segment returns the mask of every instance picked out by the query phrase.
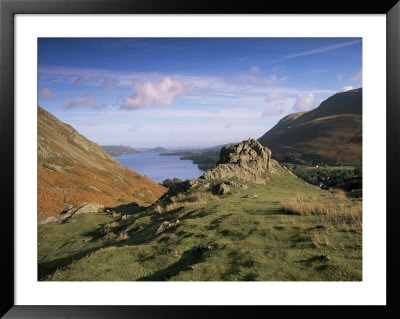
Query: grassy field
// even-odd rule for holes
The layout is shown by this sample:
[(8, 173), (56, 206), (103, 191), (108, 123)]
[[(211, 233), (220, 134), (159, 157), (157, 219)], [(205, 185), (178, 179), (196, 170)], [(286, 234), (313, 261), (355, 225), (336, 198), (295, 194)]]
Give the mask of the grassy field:
[[(180, 281), (362, 281), (362, 236), (361, 199), (352, 199), (340, 192), (323, 191), (282, 170), (279, 174), (273, 175), (265, 186), (247, 182), (247, 189), (231, 188), (231, 194), (219, 196), (201, 188), (186, 195), (162, 201), (148, 208), (135, 205), (120, 206), (114, 211), (128, 214), (126, 218), (113, 218), (104, 214), (77, 215), (72, 223), (39, 225), (38, 240), (39, 280), (74, 281), (162, 281), (167, 280)], [(121, 233), (121, 227), (136, 222), (130, 231)]]

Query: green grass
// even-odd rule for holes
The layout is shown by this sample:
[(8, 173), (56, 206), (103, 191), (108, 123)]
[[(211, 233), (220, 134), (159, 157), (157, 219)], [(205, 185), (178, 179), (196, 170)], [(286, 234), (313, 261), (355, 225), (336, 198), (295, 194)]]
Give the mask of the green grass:
[[(286, 213), (281, 204), (299, 194), (321, 203), (333, 201), (330, 193), (308, 184), (284, 171), (277, 175), (273, 175), (266, 185), (247, 183), (248, 189), (231, 188), (232, 194), (217, 197), (205, 202), (197, 203), (186, 202), (184, 207), (159, 214), (154, 211), (154, 207), (144, 208), (126, 205), (118, 209), (123, 213), (130, 213), (126, 220), (116, 220), (117, 224), (104, 238), (100, 235), (102, 228), (115, 219), (104, 215), (79, 215), (74, 223), (39, 225), (39, 280), (82, 281), (130, 281), (134, 280), (145, 281), (253, 281), (362, 281), (362, 230), (348, 225), (324, 214), (298, 215)], [(118, 226), (137, 220), (136, 224), (125, 241), (117, 241)], [(163, 221), (169, 221), (171, 225), (155, 235), (156, 231)], [(350, 205), (360, 200), (345, 198), (340, 200)], [(244, 196), (256, 194), (258, 198), (247, 198)]]

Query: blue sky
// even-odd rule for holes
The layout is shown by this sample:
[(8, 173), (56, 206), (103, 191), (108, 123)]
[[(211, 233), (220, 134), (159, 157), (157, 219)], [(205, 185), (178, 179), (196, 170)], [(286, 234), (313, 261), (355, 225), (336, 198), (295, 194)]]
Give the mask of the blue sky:
[(162, 146), (170, 148), (189, 147), (205, 147), (240, 141), (251, 137), (258, 138), (275, 125), (281, 118), (290, 113), (310, 110), (335, 93), (362, 86), (362, 40), (358, 38), (151, 38), (39, 38), (38, 43), (38, 103), (61, 120), (71, 125), (88, 138), (101, 145), (128, 145), (134, 147), (149, 147)]

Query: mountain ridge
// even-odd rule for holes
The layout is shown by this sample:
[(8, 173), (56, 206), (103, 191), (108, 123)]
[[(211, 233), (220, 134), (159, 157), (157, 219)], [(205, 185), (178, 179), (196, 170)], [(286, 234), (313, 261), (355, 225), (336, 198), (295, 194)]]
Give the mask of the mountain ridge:
[(82, 202), (96, 202), (103, 205), (112, 207), (128, 202), (136, 202), (143, 205), (148, 205), (154, 202), (166, 191), (164, 187), (145, 177), (125, 167), (113, 158), (102, 148), (79, 133), (71, 126), (62, 122), (46, 110), (38, 106), (38, 215), (56, 215), (68, 205), (76, 205)]
[(301, 164), (356, 165), (360, 165), (362, 158), (362, 87), (344, 92), (337, 93), (321, 103), (319, 107), (311, 111), (294, 113), (288, 115), (283, 118), (271, 129), (257, 140), (262, 144), (271, 149), (276, 159), (281, 162), (289, 162)]

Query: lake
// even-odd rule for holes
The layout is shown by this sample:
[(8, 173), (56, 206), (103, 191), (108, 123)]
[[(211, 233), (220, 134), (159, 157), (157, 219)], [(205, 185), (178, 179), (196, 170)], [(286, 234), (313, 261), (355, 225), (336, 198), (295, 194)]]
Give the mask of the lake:
[(158, 153), (140, 153), (136, 154), (128, 154), (117, 157), (115, 157), (116, 160), (128, 168), (157, 182), (161, 182), (169, 178), (178, 178), (182, 180), (191, 179), (201, 176), (204, 172), (199, 169), (197, 165), (193, 164), (192, 160), (180, 160), (180, 156), (163, 156)]

